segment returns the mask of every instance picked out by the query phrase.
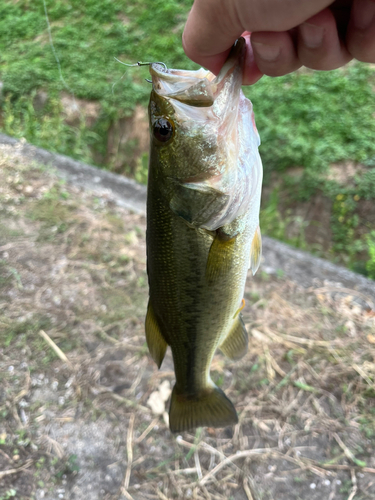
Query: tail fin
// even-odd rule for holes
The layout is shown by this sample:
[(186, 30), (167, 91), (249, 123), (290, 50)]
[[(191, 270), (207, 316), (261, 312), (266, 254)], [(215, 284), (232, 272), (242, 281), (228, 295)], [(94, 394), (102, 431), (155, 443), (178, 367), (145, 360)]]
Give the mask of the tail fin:
[(170, 431), (175, 432), (181, 432), (203, 426), (216, 427), (223, 427), (238, 423), (238, 417), (235, 409), (232, 403), (226, 396), (222, 390), (215, 386), (207, 389), (195, 397), (187, 396), (183, 394), (178, 394), (175, 386), (172, 392), (169, 416)]

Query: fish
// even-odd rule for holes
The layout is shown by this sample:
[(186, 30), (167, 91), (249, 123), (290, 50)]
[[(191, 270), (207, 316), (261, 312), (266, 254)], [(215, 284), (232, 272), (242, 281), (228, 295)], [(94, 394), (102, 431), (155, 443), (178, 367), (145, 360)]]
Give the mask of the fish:
[(150, 64), (152, 87), (149, 105), (150, 151), (147, 196), (147, 229), (146, 233), (149, 298), (145, 323), (146, 340), (151, 357), (160, 369), (168, 345), (172, 352), (176, 382), (172, 391), (169, 412), (169, 424), (171, 432), (180, 432), (201, 427), (224, 427), (238, 423), (238, 416), (234, 405), (210, 377), (210, 366), (217, 347), (231, 360), (239, 359), (247, 352), (248, 336), (241, 313), (248, 268), (255, 274), (261, 259), (261, 239), (259, 219), (262, 179), (262, 164), (258, 149), (260, 143), (251, 103), (244, 95), (241, 89), (246, 46), (244, 38), (238, 38), (218, 76), (202, 68), (195, 71), (168, 69), (160, 63)]

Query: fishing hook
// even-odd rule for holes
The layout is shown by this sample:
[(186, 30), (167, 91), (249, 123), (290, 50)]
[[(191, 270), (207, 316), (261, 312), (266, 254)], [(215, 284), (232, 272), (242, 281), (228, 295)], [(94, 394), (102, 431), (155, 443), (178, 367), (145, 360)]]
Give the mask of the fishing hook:
[[(137, 63), (131, 64), (125, 63), (121, 61), (115, 57), (114, 59), (118, 62), (126, 66), (131, 67), (142, 66), (154, 64), (158, 64), (163, 66), (165, 71), (169, 70), (164, 62), (154, 62), (156, 63), (148, 62), (144, 62), (138, 61)], [(152, 80), (146, 79), (145, 79), (148, 83), (152, 83)]]

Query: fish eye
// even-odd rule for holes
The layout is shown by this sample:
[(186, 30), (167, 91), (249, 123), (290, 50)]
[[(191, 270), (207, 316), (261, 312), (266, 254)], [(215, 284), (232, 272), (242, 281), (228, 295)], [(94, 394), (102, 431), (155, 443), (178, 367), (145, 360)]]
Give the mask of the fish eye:
[(172, 137), (174, 132), (174, 127), (173, 122), (165, 118), (160, 118), (155, 121), (153, 131), (154, 137), (160, 142), (165, 143), (169, 141)]

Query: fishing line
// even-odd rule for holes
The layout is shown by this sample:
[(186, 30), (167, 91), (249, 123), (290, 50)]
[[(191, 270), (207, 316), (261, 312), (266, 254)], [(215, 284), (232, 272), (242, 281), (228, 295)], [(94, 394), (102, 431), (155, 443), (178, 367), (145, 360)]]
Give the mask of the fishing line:
[[(112, 94), (114, 97), (114, 87), (123, 79), (126, 74), (126, 71), (125, 71), (119, 80), (113, 83), (112, 88)], [(114, 58), (114, 59), (122, 64), (126, 65), (127, 64), (123, 63), (116, 58)]]
[(60, 79), (64, 86), (72, 95), (74, 104), (82, 117), (82, 115), (78, 105), (76, 101), (74, 92), (66, 82), (63, 76), (60, 61), (57, 53), (55, 49), (52, 36), (51, 27), (49, 20), (46, 3), (46, 0), (43, 0), (43, 3), (46, 21), (48, 34), (49, 36), (50, 45), (54, 56), (58, 67)]

